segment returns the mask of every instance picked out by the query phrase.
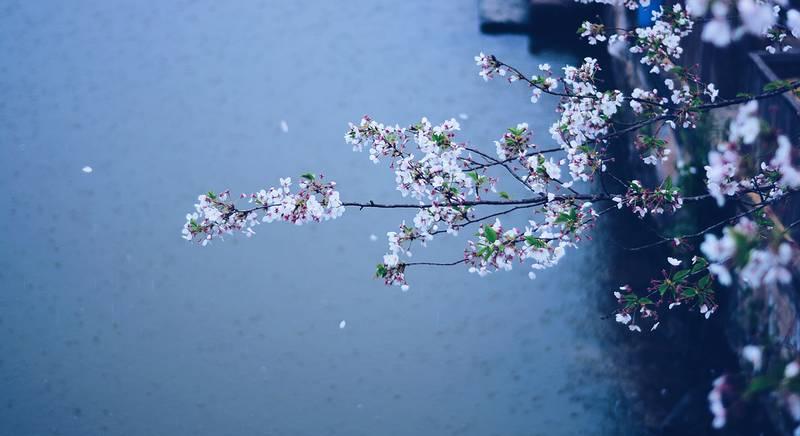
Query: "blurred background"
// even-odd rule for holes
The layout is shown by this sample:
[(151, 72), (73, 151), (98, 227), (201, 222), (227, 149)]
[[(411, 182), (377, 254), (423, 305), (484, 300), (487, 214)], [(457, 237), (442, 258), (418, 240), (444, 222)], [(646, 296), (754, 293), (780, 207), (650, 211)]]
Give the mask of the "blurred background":
[[(236, 194), (276, 185), (279, 178), (317, 171), (338, 182), (343, 201), (398, 201), (392, 173), (343, 143), (347, 123), (367, 114), (384, 123), (412, 124), (424, 116), (437, 123), (453, 116), (461, 122), (464, 140), (489, 151), (508, 126), (530, 122), (535, 139), (547, 143), (555, 100), (531, 106), (526, 88), (481, 80), (472, 57), (482, 50), (531, 73), (544, 61), (557, 68), (578, 56), (563, 50), (529, 54), (527, 36), (481, 34), (476, 1), (281, 0), (221, 2), (211, 1), (3, 1), (0, 5), (0, 186), (5, 197), (0, 219), (0, 435), (464, 435), (521, 435), (636, 434), (621, 393), (625, 388), (606, 332), (614, 328), (594, 301), (610, 294), (603, 233), (532, 282), (526, 266), (481, 279), (460, 267), (411, 271), (407, 294), (371, 277), (386, 248), (385, 233), (414, 216), (410, 211), (349, 211), (336, 222), (298, 227), (282, 224), (259, 226), (253, 239), (236, 236), (203, 249), (180, 238), (180, 229), (199, 192), (229, 188)], [(451, 261), (461, 257), (465, 238), (441, 240), (415, 253), (416, 260)]]

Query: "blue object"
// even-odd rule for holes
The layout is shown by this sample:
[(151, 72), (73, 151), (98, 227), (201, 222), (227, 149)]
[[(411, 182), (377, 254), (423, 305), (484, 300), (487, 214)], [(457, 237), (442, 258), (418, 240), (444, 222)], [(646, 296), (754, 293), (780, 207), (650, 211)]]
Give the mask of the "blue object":
[(664, 2), (661, 0), (651, 0), (650, 4), (646, 7), (642, 6), (637, 11), (637, 27), (644, 27), (652, 25), (652, 12), (658, 10)]

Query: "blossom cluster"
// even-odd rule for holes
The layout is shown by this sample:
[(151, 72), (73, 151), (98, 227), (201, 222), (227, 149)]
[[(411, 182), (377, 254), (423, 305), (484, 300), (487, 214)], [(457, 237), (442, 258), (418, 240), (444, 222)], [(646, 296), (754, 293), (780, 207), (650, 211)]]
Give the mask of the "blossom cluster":
[(627, 325), (629, 330), (637, 332), (642, 332), (640, 321), (647, 320), (651, 322), (650, 331), (655, 330), (660, 324), (660, 318), (659, 309), (666, 305), (669, 311), (683, 304), (695, 309), (708, 320), (717, 309), (712, 285), (713, 279), (708, 269), (709, 263), (704, 257), (693, 256), (688, 267), (681, 269), (677, 268), (685, 261), (670, 257), (666, 258), (671, 270), (662, 270), (663, 279), (653, 279), (643, 296), (637, 293), (628, 285), (624, 285), (612, 293), (620, 306), (615, 313), (615, 320), (619, 323)]
[[(769, 42), (765, 49), (769, 52), (788, 51), (792, 47), (785, 42), (789, 36), (800, 39), (800, 12), (792, 7), (784, 0), (686, 0), (683, 11), (686, 18), (705, 21), (701, 35), (702, 40), (720, 47), (725, 47), (747, 34), (762, 38)], [(576, 0), (582, 3), (622, 4), (630, 10), (649, 5), (649, 0), (638, 1), (634, 0)], [(593, 38), (594, 34), (582, 34), (582, 36)]]
[(788, 284), (792, 280), (791, 269), (797, 250), (788, 242), (777, 240), (765, 247), (761, 246), (763, 241), (768, 238), (764, 235), (765, 230), (754, 221), (743, 216), (736, 225), (727, 227), (723, 231), (722, 236), (718, 237), (712, 233), (707, 233), (700, 249), (711, 262), (708, 270), (717, 277), (720, 283), (727, 286), (732, 284), (732, 269), (737, 272), (742, 282), (753, 288), (781, 283)]
[(515, 158), (524, 159), (529, 150), (535, 149), (536, 145), (531, 142), (531, 132), (527, 123), (520, 123), (514, 128), (509, 128), (507, 132), (503, 134), (502, 138), (494, 142), (498, 158), (504, 161)]
[[(536, 153), (536, 145), (531, 142), (531, 131), (526, 123), (521, 123), (507, 131), (495, 144), (498, 160), (480, 153), (489, 163), (480, 164), (465, 145), (456, 141), (455, 132), (461, 128), (456, 120), (449, 120), (439, 125), (433, 125), (426, 119), (410, 127), (388, 126), (364, 116), (359, 124), (351, 124), (344, 138), (357, 151), (369, 150), (370, 161), (377, 162), (385, 158), (390, 159), (390, 167), (394, 169), (397, 188), (402, 195), (430, 203), (420, 206), (411, 224), (401, 223), (399, 231), (387, 233), (390, 248), (375, 272), (388, 284), (407, 288), (404, 259), (412, 256), (412, 242), (424, 246), (440, 232), (455, 234), (476, 216), (470, 202), (480, 201), (482, 194), (495, 191), (496, 179), (476, 169), (515, 160), (523, 173), (516, 176), (530, 192), (541, 195), (537, 201), (543, 205), (536, 212), (544, 217), (543, 222), (529, 221), (530, 226), (523, 230), (514, 228), (500, 233), (500, 237), (492, 237), (492, 226), (481, 226), (478, 242), (470, 242), (464, 258), (473, 271), (483, 275), (493, 269), (510, 269), (512, 259), (531, 262), (533, 270), (555, 265), (566, 247), (573, 245), (596, 214), (588, 202), (576, 205), (557, 199), (553, 191), (568, 186), (560, 181), (562, 165), (568, 165), (573, 172), (578, 171), (575, 160), (555, 160)], [(576, 84), (579, 76), (589, 80), (593, 66), (567, 73), (567, 83)], [(543, 65), (539, 69), (549, 75), (549, 66)], [(584, 157), (578, 157), (582, 166), (589, 160)], [(489, 71), (485, 78), (496, 73)]]
[(535, 193), (547, 193), (548, 184), (555, 181), (560, 184), (561, 173), (561, 167), (565, 162), (565, 160), (556, 161), (552, 158), (546, 158), (541, 154), (529, 156), (524, 163), (524, 167), (528, 170), (528, 174), (525, 179), (525, 182), (531, 191)]
[[(664, 82), (670, 98), (660, 97), (657, 89), (650, 90), (634, 89), (631, 95), (623, 98), (628, 100), (634, 113), (671, 118), (664, 122), (675, 128), (675, 119), (679, 119), (682, 127), (695, 127), (696, 112), (685, 110), (701, 103), (704, 97), (714, 103), (720, 91), (712, 83), (702, 83), (698, 77), (677, 64), (683, 52), (682, 39), (692, 31), (694, 23), (686, 9), (679, 3), (667, 9), (662, 8), (652, 12), (652, 25), (629, 30), (619, 29), (609, 32), (603, 24), (584, 22), (578, 30), (581, 37), (587, 38), (590, 46), (602, 41), (608, 41), (610, 50), (629, 45), (628, 52), (639, 55), (641, 63), (650, 67), (650, 72), (656, 74), (670, 74), (674, 77), (667, 77)], [(646, 162), (652, 164), (656, 158), (648, 156)]]
[(535, 271), (555, 266), (564, 255), (566, 248), (573, 247), (580, 241), (584, 232), (590, 227), (597, 215), (590, 202), (576, 204), (554, 201), (546, 204), (542, 209), (544, 219), (540, 224), (531, 219), (523, 231), (515, 227), (505, 230), (498, 218), (492, 225), (485, 225), (480, 228), (475, 241), (470, 241), (465, 252), (465, 258), (471, 272), (483, 276), (498, 270), (511, 270), (515, 262), (530, 262), (532, 270), (528, 273), (531, 280), (536, 277)]
[[(542, 93), (550, 93), (561, 97), (557, 109), (561, 116), (549, 129), (551, 136), (566, 154), (566, 162), (572, 181), (566, 182), (565, 187), (570, 187), (573, 181), (588, 181), (597, 170), (606, 170), (602, 155), (596, 147), (591, 147), (590, 143), (603, 142), (612, 124), (612, 117), (617, 114), (625, 99), (624, 94), (618, 90), (599, 91), (595, 83), (595, 76), (599, 69), (596, 58), (585, 57), (581, 66), (563, 66), (563, 76), (554, 78), (551, 65), (545, 64), (538, 66), (543, 75), (534, 75), (528, 80), (498, 61), (492, 56), (487, 56), (482, 53), (475, 58), (477, 63), (481, 68), (479, 75), (488, 81), (495, 76), (507, 76), (510, 82), (523, 80), (533, 87), (532, 102), (537, 103)], [(505, 136), (497, 145), (498, 156), (507, 158), (514, 153), (519, 153), (519, 143), (508, 147)], [(564, 90), (556, 94), (559, 83), (563, 84)]]
[(666, 162), (672, 151), (667, 146), (666, 140), (647, 135), (639, 135), (634, 142), (635, 148), (641, 152), (643, 163), (655, 166), (662, 162)]
[(364, 146), (369, 146), (369, 159), (377, 164), (381, 157), (388, 157), (394, 170), (398, 190), (404, 196), (410, 196), (418, 200), (425, 199), (444, 204), (459, 203), (471, 196), (479, 196), (479, 192), (474, 189), (476, 180), (465, 171), (472, 161), (466, 154), (464, 144), (455, 141), (455, 132), (460, 130), (460, 124), (454, 119), (448, 120), (439, 125), (432, 125), (425, 117), (418, 123), (409, 127), (389, 126), (376, 122), (366, 115), (357, 126), (351, 123), (345, 137), (346, 142), (352, 144), (354, 151), (362, 151)]
[(579, 67), (568, 66), (563, 68), (564, 74), (562, 79), (569, 97), (563, 97), (557, 109), (561, 116), (549, 129), (552, 137), (565, 152), (570, 175), (573, 181), (588, 181), (596, 170), (605, 170), (605, 165), (597, 148), (589, 147), (590, 142), (602, 141), (603, 137), (608, 134), (612, 118), (623, 104), (624, 96), (620, 90), (600, 91), (595, 84), (595, 75), (599, 69), (596, 59), (587, 57)]
[(579, 35), (583, 38), (587, 38), (589, 45), (595, 45), (599, 42), (607, 41), (607, 37), (605, 33), (605, 26), (601, 24), (592, 23), (588, 21), (584, 21), (578, 30)]
[(659, 108), (662, 114), (664, 109), (660, 109), (668, 102), (668, 99), (664, 97), (659, 97), (657, 88), (649, 91), (636, 88), (631, 92), (631, 97), (629, 104), (635, 114), (642, 114), (647, 110), (651, 110), (655, 108)]
[[(761, 130), (761, 123), (757, 115), (758, 104), (754, 100), (740, 106), (736, 116), (730, 124), (728, 140), (719, 144), (708, 153), (708, 166), (705, 166), (708, 191), (716, 200), (719, 206), (724, 205), (726, 197), (734, 196), (746, 190), (760, 192), (764, 191), (766, 199), (774, 199), (786, 194), (788, 191), (800, 188), (800, 173), (795, 166), (793, 160), (792, 146), (786, 135), (778, 135), (776, 139), (777, 147), (775, 153), (768, 163), (763, 161), (757, 166), (751, 165), (749, 167), (745, 164), (752, 161), (752, 151), (761, 145), (756, 142)], [(748, 155), (748, 159), (743, 159), (743, 154)]]
[[(748, 344), (741, 348), (741, 357), (748, 368), (741, 375), (724, 374), (716, 378), (712, 383), (712, 388), (707, 396), (709, 409), (713, 417), (712, 428), (720, 429), (726, 426), (729, 419), (737, 412), (732, 406), (738, 402), (749, 399), (758, 395), (768, 395), (777, 399), (797, 426), (793, 434), (800, 434), (800, 385), (800, 362), (797, 356), (787, 359), (782, 357), (777, 351), (761, 345)], [(765, 355), (772, 354), (772, 362), (768, 365), (768, 359)]]
[(712, 427), (716, 429), (723, 428), (727, 421), (727, 417), (728, 413), (725, 404), (730, 398), (735, 391), (729, 381), (728, 376), (723, 375), (712, 381), (712, 388), (707, 397), (709, 404), (709, 409), (713, 417), (712, 423)]
[[(702, 39), (719, 47), (725, 47), (746, 34), (763, 38), (770, 43), (765, 48), (770, 54), (791, 49), (790, 45), (786, 43), (787, 37), (791, 35), (796, 38), (800, 37), (800, 13), (795, 9), (785, 9), (788, 5), (786, 1), (758, 0), (687, 0), (686, 7), (692, 16), (699, 19), (705, 17), (710, 11), (711, 18), (707, 20), (701, 35)], [(738, 18), (740, 22), (735, 22), (734, 17)], [(738, 24), (732, 28), (732, 23)]]
[[(469, 219), (471, 215), (471, 208), (463, 204), (470, 199), (481, 199), (481, 192), (489, 192), (494, 190), (495, 179), (469, 169), (476, 163), (464, 144), (456, 141), (455, 134), (461, 127), (454, 118), (434, 126), (425, 117), (418, 123), (408, 127), (384, 125), (366, 116), (357, 125), (351, 123), (345, 135), (345, 141), (353, 146), (354, 151), (361, 151), (368, 146), (370, 160), (377, 164), (382, 158), (388, 158), (394, 171), (397, 189), (403, 197), (409, 196), (417, 200), (430, 202), (430, 206), (420, 207), (413, 221), (413, 226), (401, 225), (400, 232), (388, 232), (389, 251), (384, 258), (384, 262), (378, 266), (378, 275), (386, 280), (387, 284), (407, 286), (403, 272), (404, 268), (401, 256), (411, 256), (410, 241), (419, 241), (423, 243), (432, 240), (441, 223), (448, 233), (456, 233), (460, 223)], [(504, 140), (504, 144), (514, 144), (525, 148), (530, 136), (526, 125), (520, 125)]]
[(253, 227), (261, 223), (270, 223), (274, 221), (282, 221), (300, 225), (306, 223), (323, 221), (337, 218), (343, 214), (345, 209), (339, 197), (335, 182), (325, 182), (323, 177), (304, 173), (299, 183), (297, 192), (292, 193), (292, 178), (280, 178), (280, 187), (274, 187), (249, 194), (242, 194), (240, 198), (246, 198), (254, 206), (247, 209), (240, 209), (235, 206), (228, 190), (218, 193), (210, 192), (198, 196), (198, 201), (195, 205), (195, 211), (186, 215), (186, 221), (182, 230), (183, 239), (198, 240), (204, 246), (214, 239), (240, 231), (249, 236), (255, 234)]
[[(553, 93), (558, 89), (558, 80), (553, 76), (552, 67), (548, 64), (540, 64), (538, 67), (542, 75), (533, 75), (528, 82), (533, 87), (532, 94), (530, 99), (532, 103), (537, 103), (544, 92)], [(510, 78), (512, 82), (518, 79), (522, 79), (522, 77), (517, 78), (515, 75)]]
[(407, 246), (405, 248), (403, 243), (409, 243), (419, 237), (418, 234), (414, 228), (407, 226), (403, 223), (400, 227), (400, 232), (388, 232), (387, 236), (389, 243), (390, 251), (383, 256), (382, 263), (379, 263), (376, 268), (376, 277), (383, 278), (386, 285), (393, 285), (400, 286), (404, 291), (409, 289), (405, 276), (405, 264), (400, 261), (400, 254), (404, 252), (410, 256), (410, 251)]
[(641, 182), (637, 180), (633, 180), (624, 196), (618, 196), (611, 198), (617, 205), (618, 210), (624, 207), (629, 208), (641, 218), (645, 217), (648, 213), (655, 214), (663, 214), (665, 211), (674, 212), (682, 207), (683, 203), (683, 199), (678, 188), (673, 186), (671, 178), (667, 178), (657, 189), (648, 189), (643, 186)]
[(661, 8), (657, 11), (652, 12), (653, 25), (648, 27), (636, 28), (631, 36), (624, 34), (617, 36), (621, 39), (629, 38), (633, 40), (629, 52), (642, 55), (640, 62), (651, 67), (651, 72), (670, 71), (676, 66), (675, 60), (679, 58), (683, 52), (681, 45), (681, 39), (689, 34), (693, 27), (693, 22), (681, 4), (677, 3), (671, 9), (665, 10)]
[[(474, 58), (476, 65), (481, 68), (479, 75), (486, 81), (487, 81), (493, 78), (495, 74), (501, 76), (506, 76), (509, 70), (504, 65), (500, 65), (493, 55), (486, 55), (482, 52)], [(516, 78), (509, 80), (517, 80)]]
[(739, 174), (740, 157), (737, 151), (734, 147), (735, 143), (725, 143), (718, 145), (716, 150), (711, 150), (708, 155), (708, 165), (705, 166), (707, 181), (707, 188), (712, 197), (716, 199), (718, 206), (723, 206), (725, 202), (725, 197), (737, 194), (740, 188), (740, 184), (737, 178)]

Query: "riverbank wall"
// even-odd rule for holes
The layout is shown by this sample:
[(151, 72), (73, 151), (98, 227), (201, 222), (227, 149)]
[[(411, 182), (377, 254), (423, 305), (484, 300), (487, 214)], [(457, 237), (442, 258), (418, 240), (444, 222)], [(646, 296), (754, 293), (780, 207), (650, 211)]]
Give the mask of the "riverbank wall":
[[(737, 356), (744, 345), (755, 344), (764, 346), (765, 367), (777, 366), (800, 353), (800, 302), (797, 285), (782, 286), (754, 289), (736, 283), (730, 287), (718, 286), (717, 294), (722, 308), (720, 314), (723, 337), (730, 353)], [(714, 83), (720, 91), (720, 98), (732, 98), (742, 93), (757, 94), (771, 81), (800, 77), (800, 61), (796, 52), (768, 56), (756, 40), (745, 39), (722, 49), (701, 41), (699, 25), (684, 41), (685, 50), (680, 60), (680, 66), (694, 70), (704, 82)], [(682, 171), (671, 164), (663, 166), (656, 171), (650, 166), (643, 165), (635, 150), (633, 136), (626, 138), (621, 144), (628, 152), (616, 157), (626, 159), (625, 166), (632, 169), (637, 178), (658, 182), (668, 177), (684, 182), (688, 189), (703, 189), (708, 150), (727, 137), (727, 124), (736, 112), (736, 107), (713, 110), (700, 122), (696, 131), (683, 131), (677, 134), (670, 129), (664, 129), (661, 138), (667, 141), (674, 157), (688, 171)], [(610, 49), (612, 83), (619, 89), (629, 92), (635, 88), (658, 89), (660, 94), (669, 95), (664, 83), (667, 76), (652, 74), (623, 46)], [(735, 207), (718, 208), (712, 199), (705, 204), (695, 205), (678, 214), (655, 220), (656, 229), (663, 234), (679, 234), (678, 228), (701, 229), (735, 215)], [(759, 102), (759, 114), (775, 132), (787, 135), (795, 145), (800, 143), (800, 100), (790, 94)], [(757, 400), (778, 434), (792, 434), (796, 425), (786, 414), (778, 396), (762, 396)], [(649, 25), (648, 16), (640, 11), (630, 11), (620, 6), (607, 7), (604, 14), (605, 22), (614, 27), (627, 29)], [(784, 206), (767, 208), (767, 215), (779, 230), (800, 217), (800, 202), (789, 200)], [(770, 160), (766, 153), (752, 157), (761, 161)], [(798, 276), (795, 271), (793, 283), (798, 283)], [(739, 368), (723, 368), (735, 373)]]

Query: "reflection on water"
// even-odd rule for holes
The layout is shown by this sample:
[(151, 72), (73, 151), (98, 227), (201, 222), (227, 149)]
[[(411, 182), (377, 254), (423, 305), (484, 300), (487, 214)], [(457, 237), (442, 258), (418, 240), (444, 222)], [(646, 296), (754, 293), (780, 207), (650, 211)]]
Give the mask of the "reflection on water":
[[(346, 124), (366, 113), (387, 122), (412, 123), (424, 114), (435, 121), (465, 113), (463, 132), (475, 145), (488, 146), (507, 127), (526, 120), (544, 143), (552, 102), (532, 107), (524, 90), (480, 81), (471, 58), (478, 51), (492, 52), (530, 72), (544, 60), (557, 65), (571, 58), (554, 52), (530, 58), (523, 37), (479, 35), (474, 2), (383, 1), (305, 2), (296, 0), (237, 2), (232, 7), (211, 0), (175, 2), (10, 2), (0, 11), (0, 184), (7, 198), (0, 217), (5, 229), (0, 235), (0, 433), (18, 435), (321, 435), (433, 435), (626, 434), (631, 432), (600, 331), (611, 328), (594, 305), (603, 287), (602, 243), (590, 243), (555, 269), (530, 282), (525, 268), (479, 280), (461, 268), (417, 271), (407, 294), (370, 279), (374, 263), (385, 251), (385, 240), (369, 240), (392, 229), (410, 214), (349, 211), (342, 219), (319, 226), (262, 225), (254, 239), (236, 238), (202, 249), (179, 239), (182, 218), (199, 192), (229, 188), (238, 193), (277, 182), (278, 177), (322, 170), (340, 185), (344, 200), (396, 198), (391, 175), (342, 143)], [(464, 240), (441, 242), (416, 257), (445, 260), (460, 256)]]

